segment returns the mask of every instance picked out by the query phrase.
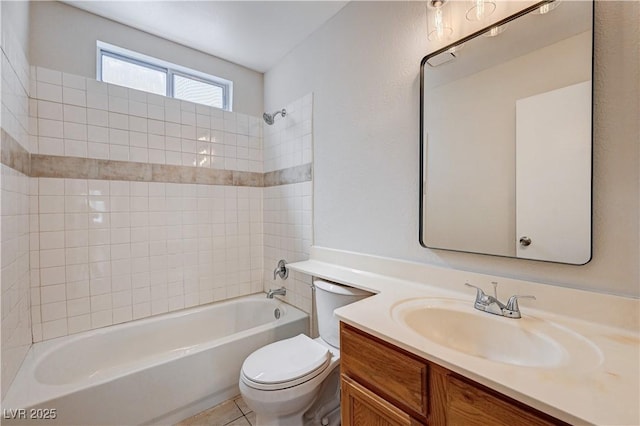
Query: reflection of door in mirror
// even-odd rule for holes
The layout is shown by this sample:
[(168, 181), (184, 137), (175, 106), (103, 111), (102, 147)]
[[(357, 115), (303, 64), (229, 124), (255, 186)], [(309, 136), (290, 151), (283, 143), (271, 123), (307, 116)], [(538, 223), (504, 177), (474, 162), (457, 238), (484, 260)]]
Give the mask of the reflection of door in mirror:
[[(422, 135), (421, 242), (425, 247), (576, 264), (589, 262), (591, 250), (591, 181), (592, 1), (587, 1), (565, 2), (546, 15), (528, 13), (510, 21), (506, 31), (495, 37), (478, 36), (464, 41), (464, 49), (458, 49), (453, 60), (441, 61), (435, 59), (445, 53), (447, 48), (425, 58), (422, 67)], [(519, 242), (527, 236), (529, 244)]]
[[(590, 179), (591, 169), (591, 81), (587, 81), (516, 101), (516, 217), (517, 257), (577, 264), (587, 263), (590, 257), (591, 193)], [(521, 243), (520, 238), (529, 238)]]

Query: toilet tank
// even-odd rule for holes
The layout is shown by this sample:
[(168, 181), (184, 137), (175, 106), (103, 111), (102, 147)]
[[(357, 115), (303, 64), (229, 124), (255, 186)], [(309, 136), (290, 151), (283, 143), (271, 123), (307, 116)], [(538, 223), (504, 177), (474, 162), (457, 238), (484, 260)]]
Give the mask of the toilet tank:
[(314, 283), (316, 288), (315, 295), (316, 307), (319, 335), (324, 341), (337, 348), (340, 346), (339, 335), (339, 320), (334, 314), (334, 310), (340, 307), (357, 301), (372, 295), (373, 293), (363, 290), (358, 289), (321, 280), (315, 280)]

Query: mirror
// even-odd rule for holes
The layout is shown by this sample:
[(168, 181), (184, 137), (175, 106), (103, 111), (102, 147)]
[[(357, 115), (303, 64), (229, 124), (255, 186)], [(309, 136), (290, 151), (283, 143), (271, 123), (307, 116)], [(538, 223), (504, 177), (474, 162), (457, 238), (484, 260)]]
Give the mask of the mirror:
[[(421, 63), (421, 158), (420, 242), (424, 247), (573, 264), (585, 264), (591, 259), (591, 229), (593, 1), (541, 2), (426, 56)], [(497, 26), (504, 31), (493, 37), (486, 36)], [(551, 11), (540, 14), (542, 5)]]

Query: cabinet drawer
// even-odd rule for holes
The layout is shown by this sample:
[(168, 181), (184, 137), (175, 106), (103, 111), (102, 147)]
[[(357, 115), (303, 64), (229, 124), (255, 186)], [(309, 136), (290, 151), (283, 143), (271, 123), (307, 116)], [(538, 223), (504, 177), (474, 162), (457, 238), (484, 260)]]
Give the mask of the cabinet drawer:
[(420, 425), (420, 423), (411, 418), (409, 415), (359, 384), (347, 376), (342, 375), (341, 386), (341, 413), (343, 426), (413, 426)]
[(343, 374), (348, 375), (391, 402), (418, 417), (425, 419), (427, 415), (427, 366), (425, 362), (381, 340), (366, 334), (341, 322), (341, 370)]

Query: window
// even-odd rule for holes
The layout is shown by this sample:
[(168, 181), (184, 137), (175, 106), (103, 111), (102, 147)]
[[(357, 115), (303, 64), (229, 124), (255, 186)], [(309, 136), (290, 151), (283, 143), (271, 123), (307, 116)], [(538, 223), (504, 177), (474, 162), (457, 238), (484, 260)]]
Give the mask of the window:
[(177, 74), (173, 74), (174, 98), (213, 106), (222, 105), (224, 97), (224, 90), (221, 86), (214, 85), (208, 82), (188, 76)]
[(167, 71), (160, 68), (153, 68), (145, 64), (134, 63), (104, 51), (102, 53), (102, 76), (101, 80), (110, 83), (135, 89), (166, 96), (167, 94)]
[(97, 46), (97, 80), (151, 93), (162, 95), (232, 111), (232, 82), (221, 78), (206, 74), (98, 41)]

